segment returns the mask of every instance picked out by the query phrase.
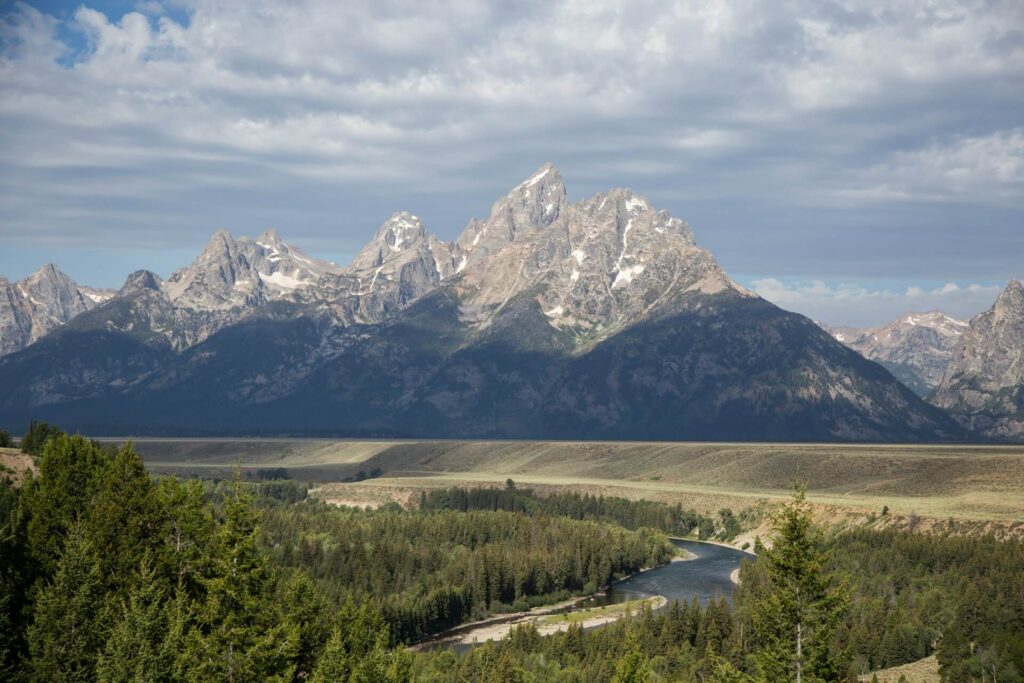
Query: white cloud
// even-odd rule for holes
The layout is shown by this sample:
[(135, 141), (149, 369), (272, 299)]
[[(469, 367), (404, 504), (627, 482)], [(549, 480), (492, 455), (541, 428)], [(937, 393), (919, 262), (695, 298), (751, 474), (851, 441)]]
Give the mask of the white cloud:
[(940, 310), (952, 316), (966, 319), (989, 308), (1002, 289), (1003, 285), (984, 285), (975, 283), (963, 285), (951, 282), (930, 289), (912, 285), (903, 289), (875, 289), (852, 283), (829, 283), (819, 280), (807, 282), (784, 283), (774, 278), (752, 280), (750, 284), (752, 291), (782, 308), (800, 313), (819, 321), (834, 325), (865, 327), (883, 324), (908, 312), (922, 312)]
[(879, 201), (899, 200), (960, 201), (966, 198), (982, 196), (1018, 203), (1024, 192), (1024, 128), (1014, 128), (983, 136), (961, 137), (908, 152), (896, 151), (884, 162), (865, 170), (862, 175), (864, 187), (841, 190), (840, 194), (852, 198)]
[[(448, 238), (503, 185), (549, 159), (594, 191), (630, 182), (654, 198), (686, 203), (714, 198), (727, 225), (737, 207), (757, 202), (786, 207), (841, 203), (841, 208), (948, 200), (1022, 209), (1023, 94), (1009, 86), (1024, 78), (1024, 4), (1016, 0), (914, 0), (770, 3), (747, 0), (637, 0), (538, 0), (498, 4), (484, 0), (257, 0), (241, 3), (212, 0), (138, 1), (123, 15), (101, 12), (85, 3), (65, 23), (23, 3), (0, 15), (0, 241), (31, 243), (35, 235), (92, 232), (116, 241), (140, 238), (179, 244), (182, 230), (205, 233), (226, 223), (242, 232), (287, 216), (303, 233), (291, 239), (331, 240), (350, 248), (391, 212), (429, 194), (441, 225), (429, 226)], [(73, 32), (84, 45), (64, 43)]]

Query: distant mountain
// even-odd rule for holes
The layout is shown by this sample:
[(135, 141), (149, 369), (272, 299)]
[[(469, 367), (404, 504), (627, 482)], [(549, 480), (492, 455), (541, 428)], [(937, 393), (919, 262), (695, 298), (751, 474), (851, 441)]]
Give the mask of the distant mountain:
[(957, 416), (964, 425), (989, 437), (1016, 440), (1024, 439), (1024, 288), (1019, 281), (1011, 281), (989, 310), (972, 318), (958, 345), (936, 392), (934, 402)]
[(65, 324), (74, 317), (98, 305), (113, 296), (113, 291), (90, 288), (79, 285), (52, 264), (47, 264), (21, 281), (11, 283), (0, 275), (0, 356), (22, 349), (51, 331)]
[(313, 260), (268, 233), (254, 241), (218, 233), (193, 265), (164, 282), (147, 272), (133, 274), (118, 295), (20, 353), (0, 359), (0, 423), (13, 425), (35, 416), (92, 432), (205, 433), (283, 433), (455, 437), (930, 441), (963, 438), (963, 429), (942, 411), (922, 401), (883, 368), (842, 345), (808, 319), (775, 307), (732, 281), (708, 251), (698, 246), (689, 226), (628, 189), (616, 189), (570, 204), (559, 170), (548, 163), (497, 201), (486, 218), (471, 220), (459, 238), (448, 244), (429, 234), (416, 216), (403, 212), (393, 215), (345, 269)]
[(955, 348), (968, 323), (951, 317), (939, 311), (924, 313), (909, 313), (881, 327), (859, 329), (846, 327), (828, 328), (836, 339), (857, 351), (866, 358), (880, 363), (901, 381), (921, 396), (927, 396), (937, 387), (952, 357)]

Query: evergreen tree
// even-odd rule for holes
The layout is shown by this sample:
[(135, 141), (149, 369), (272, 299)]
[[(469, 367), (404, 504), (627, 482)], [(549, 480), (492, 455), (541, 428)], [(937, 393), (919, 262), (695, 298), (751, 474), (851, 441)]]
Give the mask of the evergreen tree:
[(798, 683), (841, 680), (846, 674), (849, 662), (836, 650), (835, 631), (847, 603), (845, 588), (834, 587), (825, 571), (827, 556), (819, 547), (818, 533), (813, 524), (804, 488), (797, 487), (791, 500), (773, 517), (774, 545), (758, 558), (765, 566), (768, 582), (766, 589), (755, 601), (754, 624), (760, 643), (756, 656), (760, 677), (769, 682), (794, 680)]
[(626, 644), (626, 652), (618, 659), (612, 683), (646, 683), (650, 674), (648, 658), (643, 652), (634, 632), (631, 629), (629, 638)]
[(305, 679), (313, 672), (316, 655), (324, 646), (331, 634), (326, 603), (306, 573), (297, 573), (286, 586), (283, 603), (285, 620), (298, 634), (298, 649), (296, 655), (296, 678)]
[(151, 557), (160, 550), (164, 513), (142, 461), (132, 448), (130, 443), (121, 448), (111, 464), (105, 468), (97, 495), (85, 518), (86, 531), (96, 546), (103, 549), (100, 559), (104, 580), (110, 592), (128, 591), (127, 581), (132, 578), (144, 557)]
[(28, 482), (22, 494), (23, 512), (27, 518), (27, 542), (30, 555), (39, 565), (42, 576), (51, 576), (56, 569), (57, 559), (69, 529), (83, 512), (87, 510), (98, 493), (110, 462), (109, 458), (100, 446), (81, 437), (61, 434), (46, 441), (39, 464), (39, 476)]
[(33, 622), (28, 630), (28, 641), (31, 654), (32, 679), (36, 681), (94, 681), (97, 656), (103, 645), (107, 630), (102, 614), (103, 584), (96, 550), (80, 525), (74, 525), (70, 531), (52, 582), (41, 591), (35, 606)]
[(297, 629), (284, 623), (273, 597), (276, 579), (265, 558), (257, 549), (258, 517), (250, 497), (236, 476), (233, 494), (225, 500), (224, 521), (216, 537), (209, 575), (200, 579), (206, 594), (185, 637), (179, 664), (190, 681), (222, 680), (231, 683), (242, 681), (286, 681), (291, 679), (299, 640)]
[(58, 428), (45, 422), (40, 422), (32, 421), (26, 433), (22, 438), (20, 442), (20, 447), (23, 452), (32, 455), (37, 456), (41, 455), (47, 442), (51, 439), (65, 434)]
[(165, 571), (175, 587), (182, 590), (186, 595), (195, 596), (202, 592), (200, 578), (205, 573), (209, 558), (205, 551), (211, 544), (214, 531), (214, 523), (209, 506), (205, 502), (201, 483), (195, 480), (182, 483), (176, 478), (164, 478), (159, 483), (157, 490), (159, 505), (164, 514), (163, 533), (163, 551), (160, 555), (166, 564)]
[(121, 604), (116, 621), (97, 664), (97, 680), (103, 683), (133, 682), (140, 683), (170, 681), (173, 663), (172, 653), (168, 649), (166, 641), (169, 625), (165, 590), (156, 572), (144, 561), (126, 602)]
[(20, 510), (20, 489), (14, 487), (9, 480), (0, 481), (0, 680), (16, 681), (24, 670), (22, 662), (27, 653), (25, 632), (30, 614), (27, 609), (28, 591), (35, 578), (27, 554), (25, 534), (25, 519)]
[(351, 672), (353, 662), (345, 642), (345, 638), (340, 628), (336, 626), (319, 656), (315, 669), (310, 679), (311, 683), (335, 683), (347, 681)]

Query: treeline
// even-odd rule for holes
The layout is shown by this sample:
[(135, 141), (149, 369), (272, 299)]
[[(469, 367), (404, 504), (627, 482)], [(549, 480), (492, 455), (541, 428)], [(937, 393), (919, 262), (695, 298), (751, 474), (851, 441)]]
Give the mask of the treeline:
[(349, 597), (372, 601), (380, 608), (398, 641), (406, 642), (491, 613), (518, 610), (580, 594), (591, 593), (621, 576), (669, 561), (675, 551), (664, 536), (649, 529), (630, 531), (615, 526), (546, 515), (529, 516), (501, 511), (411, 513), (394, 508), (368, 512), (342, 509), (311, 501), (301, 505), (276, 507), (266, 511), (263, 520), (263, 543), (276, 566), (300, 569), (311, 577), (335, 605)]
[[(850, 606), (836, 628), (836, 642), (855, 660), (857, 671), (869, 671), (905, 664), (936, 654), (945, 681), (1024, 681), (1024, 541), (998, 541), (991, 537), (926, 535), (905, 531), (863, 528), (822, 537), (822, 546), (827, 558), (826, 570), (847, 588)], [(741, 586), (736, 590), (736, 623), (751, 628), (750, 606), (764, 590), (764, 568), (755, 564), (744, 569)]]
[(673, 536), (686, 536), (696, 532), (701, 540), (718, 537), (728, 541), (738, 535), (741, 529), (740, 522), (730, 509), (722, 509), (717, 519), (702, 515), (691, 509), (684, 509), (681, 504), (670, 505), (662, 502), (646, 500), (632, 500), (619, 497), (594, 496), (572, 492), (540, 495), (530, 489), (521, 489), (510, 479), (504, 488), (484, 487), (465, 488), (457, 487), (420, 492), (419, 509), (424, 511), (449, 510), (464, 512), (478, 510), (504, 511), (535, 515), (548, 515), (613, 523), (628, 529), (654, 528)]
[(839, 636), (850, 643), (866, 668), (882, 668), (936, 654), (945, 680), (1024, 681), (1024, 542), (962, 536), (939, 536), (900, 531), (863, 529), (835, 536), (826, 545), (832, 549), (831, 570), (845, 578), (853, 594), (851, 613)]
[[(531, 628), (519, 629), (509, 641), (468, 651), (409, 654), (400, 644), (469, 619), (596, 590), (617, 576), (666, 561), (673, 551), (662, 532), (679, 533), (694, 520), (679, 506), (567, 494), (543, 496), (521, 489), (452, 489), (425, 494), (417, 512), (392, 506), (376, 511), (347, 510), (306, 499), (306, 486), (290, 480), (191, 482), (149, 477), (130, 445), (117, 452), (39, 424), (26, 442), (39, 453), (38, 473), (17, 486), (0, 476), (0, 681), (209, 681), (214, 680), (423, 681), (782, 681), (851, 681), (864, 672), (937, 655), (944, 681), (1024, 681), (1024, 542), (863, 528), (829, 536), (815, 526), (801, 492), (773, 517), (773, 545), (745, 567), (733, 603), (682, 604), (593, 631), (578, 629), (543, 639)], [(728, 516), (719, 514), (718, 534), (728, 528)]]
[(259, 546), (258, 514), (246, 485), (236, 483), (217, 509), (206, 500), (201, 483), (150, 479), (130, 445), (115, 453), (82, 438), (56, 434), (47, 438), (38, 462), (39, 474), (16, 489), (8, 480), (0, 482), (0, 679), (11, 681), (154, 681), (356, 680), (408, 681), (409, 656), (391, 648), (387, 624), (371, 606), (348, 602), (333, 610), (302, 572), (285, 574), (274, 568)]
[[(922, 535), (907, 531), (862, 529), (832, 535), (814, 534), (807, 516), (802, 523), (807, 533), (768, 552), (759, 546), (760, 560), (744, 564), (732, 607), (722, 604), (680, 606), (594, 631), (575, 630), (543, 639), (527, 628), (508, 641), (484, 646), (458, 656), (450, 652), (418, 653), (412, 668), (418, 681), (496, 681), (539, 680), (586, 682), (617, 681), (777, 681), (793, 679), (793, 646), (764, 628), (772, 619), (795, 610), (796, 601), (787, 601), (786, 583), (796, 583), (804, 600), (813, 595), (816, 603), (803, 622), (804, 681), (855, 681), (860, 674), (937, 655), (944, 682), (1024, 682), (1024, 543), (990, 538)], [(776, 552), (778, 563), (764, 562), (769, 552)]]
[(514, 683), (518, 681), (545, 681), (571, 683), (586, 683), (616, 681), (689, 681), (714, 680), (718, 668), (715, 653), (723, 652), (734, 637), (732, 616), (725, 599), (702, 606), (698, 603), (676, 603), (656, 613), (649, 610), (596, 630), (585, 630), (576, 623), (563, 632), (542, 638), (530, 625), (517, 627), (507, 640), (481, 645), (460, 656), (450, 651), (417, 653), (412, 666), (413, 680), (439, 683), (469, 681), (485, 683)]
[(411, 656), (395, 644), (431, 629), (491, 610), (558, 597), (598, 585), (620, 574), (669, 559), (671, 547), (662, 535), (567, 519), (495, 513), (422, 515), (396, 510), (355, 513), (305, 501), (305, 487), (294, 482), (202, 482), (150, 477), (130, 445), (115, 452), (85, 438), (53, 432), (39, 449), (38, 473), (17, 486), (0, 477), (0, 681), (256, 681), (409, 681)]

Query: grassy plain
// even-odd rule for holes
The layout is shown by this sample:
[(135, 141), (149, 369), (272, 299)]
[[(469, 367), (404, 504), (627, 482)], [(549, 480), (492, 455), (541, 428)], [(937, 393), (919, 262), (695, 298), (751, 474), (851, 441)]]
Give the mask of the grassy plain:
[[(930, 526), (948, 524), (952, 518), (963, 531), (1024, 535), (1024, 447), (1019, 446), (613, 442), (442, 441), (237, 440), (144, 439), (136, 441), (136, 448), (154, 471), (226, 476), (237, 461), (246, 469), (287, 468), (289, 476), (318, 483), (317, 494), (331, 501), (353, 505), (377, 505), (390, 500), (409, 500), (421, 489), (462, 484), (503, 485), (507, 478), (540, 489), (567, 490), (678, 502), (703, 512), (761, 506), (787, 496), (791, 480), (803, 480), (820, 516), (835, 523), (859, 523), (887, 506), (891, 514), (878, 522)], [(379, 475), (359, 482), (341, 483), (360, 476)]]

